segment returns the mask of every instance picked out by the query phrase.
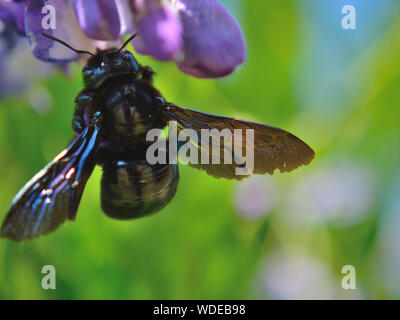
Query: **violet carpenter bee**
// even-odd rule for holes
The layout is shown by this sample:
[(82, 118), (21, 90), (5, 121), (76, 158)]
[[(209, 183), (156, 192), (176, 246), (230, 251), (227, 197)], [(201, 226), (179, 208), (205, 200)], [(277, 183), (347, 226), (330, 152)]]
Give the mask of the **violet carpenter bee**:
[[(1, 228), (1, 236), (20, 241), (51, 232), (66, 220), (74, 220), (85, 185), (96, 165), (103, 166), (103, 174), (101, 184), (101, 207), (108, 216), (118, 219), (130, 219), (148, 215), (160, 210), (171, 201), (176, 191), (179, 177), (177, 163), (151, 164), (146, 160), (146, 151), (149, 146), (146, 135), (150, 129), (165, 128), (170, 120), (176, 121), (178, 130), (191, 129), (200, 134), (202, 129), (228, 129), (229, 134), (234, 136), (234, 129), (254, 129), (254, 136), (252, 142), (254, 146), (254, 174), (274, 173), (275, 168), (287, 173), (300, 166), (309, 164), (314, 156), (313, 150), (298, 138), (283, 130), (262, 124), (198, 112), (166, 102), (158, 90), (152, 85), (153, 71), (148, 67), (140, 66), (132, 53), (124, 49), (134, 36), (130, 37), (120, 49), (97, 50), (96, 54), (74, 49), (64, 42), (49, 35), (45, 35), (79, 53), (90, 54), (90, 58), (82, 71), (84, 88), (75, 99), (75, 112), (72, 124), (75, 134), (70, 144), (22, 188), (13, 201)], [(234, 161), (229, 164), (200, 163), (191, 166), (205, 171), (216, 178), (239, 179), (246, 177), (235, 175), (235, 168), (241, 165)], [(235, 156), (235, 151), (222, 143), (218, 146), (222, 152), (228, 152)], [(168, 147), (157, 151), (168, 153)], [(196, 144), (195, 148), (199, 149), (203, 146)]]

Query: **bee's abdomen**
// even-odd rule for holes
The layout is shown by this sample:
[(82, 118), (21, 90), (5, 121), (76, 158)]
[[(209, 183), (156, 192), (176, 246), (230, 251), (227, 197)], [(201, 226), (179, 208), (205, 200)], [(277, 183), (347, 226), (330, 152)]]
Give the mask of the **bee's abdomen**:
[(168, 204), (175, 194), (179, 177), (177, 164), (160, 164), (150, 165), (144, 160), (114, 160), (106, 163), (103, 167), (103, 175), (101, 185), (101, 203), (103, 211), (110, 217), (117, 219), (130, 219), (145, 216), (154, 213), (158, 211)]

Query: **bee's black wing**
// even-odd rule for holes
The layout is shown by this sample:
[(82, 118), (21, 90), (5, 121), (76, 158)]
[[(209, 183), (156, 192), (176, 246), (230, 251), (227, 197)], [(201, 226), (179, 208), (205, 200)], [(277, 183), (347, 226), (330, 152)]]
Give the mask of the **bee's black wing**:
[(20, 241), (51, 232), (67, 219), (73, 220), (75, 216), (85, 185), (93, 170), (96, 163), (96, 157), (99, 141), (99, 135), (101, 127), (97, 120), (85, 128), (79, 136), (75, 137), (68, 147), (62, 151), (59, 155), (31, 179), (20, 191), (14, 199), (1, 228), (1, 236), (9, 238), (16, 241)]
[[(278, 169), (282, 172), (288, 172), (293, 170), (300, 166), (309, 164), (314, 157), (314, 151), (306, 144), (298, 138), (290, 133), (281, 129), (257, 123), (204, 113), (184, 108), (170, 104), (165, 104), (163, 111), (165, 120), (175, 120), (178, 124), (178, 132), (185, 128), (195, 130), (198, 136), (199, 140), (196, 146), (198, 150), (207, 154), (209, 158), (209, 164), (201, 164), (199, 159), (198, 164), (189, 164), (193, 167), (204, 170), (209, 174), (218, 178), (236, 179), (240, 180), (250, 175), (236, 175), (236, 168), (243, 166), (234, 161), (242, 155), (235, 154), (235, 150), (240, 150), (244, 156), (246, 151), (246, 146), (249, 142), (254, 143), (254, 168), (252, 173), (258, 174), (262, 174), (266, 173), (273, 174), (274, 170)], [(220, 147), (220, 154), (224, 155), (231, 154), (232, 160), (232, 164), (225, 164), (221, 155), (221, 164), (212, 164), (213, 155), (207, 150), (212, 150), (208, 138), (206, 142), (201, 135), (201, 129), (216, 129), (220, 131), (225, 129), (229, 130), (231, 140), (228, 146), (221, 142)], [(246, 136), (246, 129), (254, 129), (254, 138)], [(242, 129), (242, 136), (235, 133), (234, 129)], [(241, 143), (241, 148), (234, 149), (237, 143)], [(202, 148), (202, 144), (207, 148)]]

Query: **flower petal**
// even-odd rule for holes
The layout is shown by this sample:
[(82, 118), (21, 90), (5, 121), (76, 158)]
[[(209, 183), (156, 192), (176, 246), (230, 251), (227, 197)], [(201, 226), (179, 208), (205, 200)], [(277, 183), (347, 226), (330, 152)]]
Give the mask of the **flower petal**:
[[(11, 24), (9, 24), (7, 20), (9, 16), (7, 17), (4, 13), (0, 7), (0, 60), (5, 56), (14, 48), (18, 41), (21, 37), (17, 32), (12, 15), (10, 13), (11, 19)], [(0, 68), (0, 70), (4, 70), (2, 69)]]
[(178, 67), (184, 72), (197, 77), (206, 78), (216, 78), (226, 76), (233, 72), (235, 68), (245, 60), (246, 52), (244, 36), (238, 23), (224, 6), (215, 0), (199, 0), (195, 1), (187, 0), (180, 0), (177, 2), (183, 27), (184, 37), (184, 57), (182, 61), (177, 60)]
[(178, 15), (169, 2), (160, 0), (149, 0), (141, 2), (141, 6), (136, 5), (140, 2), (136, 2), (135, 11), (135, 22), (138, 35), (133, 42), (136, 51), (141, 54), (150, 55), (159, 60), (166, 61), (173, 60), (180, 51), (181, 53), (182, 45), (182, 27)]
[(49, 76), (54, 69), (55, 65), (46, 63), (36, 60), (29, 50), (29, 45), (27, 39), (23, 38), (20, 38), (14, 49), (5, 56), (4, 59), (0, 59), (0, 67), (1, 71), (0, 76), (0, 98), (8, 97), (18, 93), (20, 97), (24, 95), (25, 89), (27, 89), (38, 82), (38, 79)]
[(115, 40), (120, 36), (121, 27), (116, 0), (72, 0), (72, 2), (77, 18), (84, 33), (90, 38), (97, 40)]
[[(0, 19), (2, 19), (2, 17), (8, 16), (7, 19), (7, 24), (10, 23), (15, 23), (16, 26), (18, 31), (21, 35), (25, 35), (24, 22), (25, 6), (25, 2), (14, 2), (2, 0), (0, 0), (0, 13)], [(5, 13), (6, 10), (9, 13)]]
[(7, 31), (16, 29), (15, 28), (15, 20), (13, 15), (10, 10), (9, 10), (4, 6), (2, 1), (0, 0), (0, 34), (2, 38), (4, 33), (4, 35), (6, 35)]
[[(83, 50), (94, 51), (94, 46), (82, 32), (75, 16), (73, 8), (70, 2), (66, 1), (52, 0), (28, 0), (26, 11), (25, 24), (25, 29), (30, 42), (32, 52), (38, 59), (49, 62), (68, 62), (77, 58), (76, 53), (68, 48), (43, 36), (42, 32), (52, 35), (64, 41), (75, 48)], [(56, 29), (47, 29), (42, 26), (43, 19), (49, 14), (41, 12), (44, 5), (50, 5), (55, 8), (56, 16)]]
[(261, 218), (271, 213), (276, 206), (278, 195), (278, 191), (272, 179), (259, 175), (254, 175), (242, 181), (237, 184), (233, 199), (236, 208), (240, 216), (244, 218), (244, 219), (253, 220)]
[(121, 37), (127, 34), (131, 35), (132, 34), (134, 33), (134, 27), (133, 20), (134, 22), (133, 14), (129, 0), (120, 0), (116, 2), (116, 4), (117, 8), (121, 25), (120, 34)]

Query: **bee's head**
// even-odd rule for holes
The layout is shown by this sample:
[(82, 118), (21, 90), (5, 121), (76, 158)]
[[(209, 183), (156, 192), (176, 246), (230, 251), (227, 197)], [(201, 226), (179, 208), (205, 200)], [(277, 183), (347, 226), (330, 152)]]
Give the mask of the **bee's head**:
[(92, 57), (88, 61), (82, 72), (84, 84), (85, 88), (94, 89), (100, 87), (105, 81), (116, 76), (124, 74), (129, 74), (136, 75), (139, 70), (139, 65), (132, 53), (126, 50), (110, 49), (104, 51), (100, 50)]
[(129, 74), (136, 75), (139, 70), (139, 65), (132, 53), (124, 49), (128, 43), (133, 40), (136, 35), (136, 33), (127, 39), (120, 49), (115, 48), (104, 50), (97, 49), (96, 54), (83, 50), (78, 50), (72, 47), (68, 44), (60, 39), (44, 33), (42, 35), (52, 40), (60, 43), (79, 54), (88, 54), (92, 56), (88, 61), (86, 65), (83, 69), (83, 79), (85, 87), (89, 89), (94, 89), (99, 87), (107, 80), (113, 77), (124, 74)]

